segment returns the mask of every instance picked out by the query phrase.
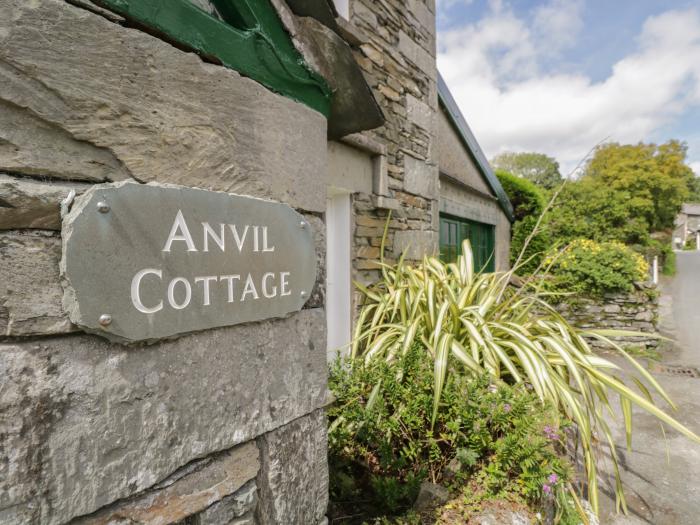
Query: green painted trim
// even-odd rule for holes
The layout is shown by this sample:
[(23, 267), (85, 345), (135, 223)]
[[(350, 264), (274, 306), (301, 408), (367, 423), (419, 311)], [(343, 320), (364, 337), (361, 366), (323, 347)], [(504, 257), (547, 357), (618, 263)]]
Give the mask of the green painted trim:
[(330, 103), (331, 91), (323, 78), (308, 67), (295, 47), (272, 5), (266, 0), (217, 0), (215, 3), (225, 17), (231, 17), (228, 23), (213, 17), (187, 0), (96, 0), (103, 6), (156, 31), (210, 59), (215, 59), (225, 66), (257, 81), (272, 90), (306, 105), (328, 117), (330, 113)]
[(462, 243), (463, 239), (469, 239), (472, 246), (475, 267), (478, 271), (495, 272), (495, 227), (492, 225), (440, 212), (439, 233), (440, 259), (447, 263), (454, 262), (462, 252)]

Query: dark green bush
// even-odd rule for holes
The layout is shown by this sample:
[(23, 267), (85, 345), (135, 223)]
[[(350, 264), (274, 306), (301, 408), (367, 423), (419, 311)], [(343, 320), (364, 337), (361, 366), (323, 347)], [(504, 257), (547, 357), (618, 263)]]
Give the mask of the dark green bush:
[(522, 178), (502, 170), (496, 170), (495, 173), (513, 206), (515, 219), (517, 222), (529, 216), (540, 216), (546, 205), (546, 199), (542, 190), (529, 180)]
[[(533, 230), (539, 217), (543, 212), (546, 205), (546, 199), (543, 191), (530, 181), (501, 170), (497, 170), (496, 174), (510, 200), (514, 210), (515, 221), (512, 227), (512, 236), (510, 252), (510, 260), (511, 264), (515, 263), (523, 250), (526, 240)], [(551, 244), (550, 236), (544, 231), (533, 237), (521, 259), (523, 265), (518, 269), (518, 273), (527, 274), (534, 272), (538, 267)]]
[[(456, 458), (461, 466), (457, 481), (462, 482), (478, 474), (490, 494), (515, 493), (527, 502), (536, 502), (555, 487), (548, 485), (548, 478), (554, 473), (562, 485), (568, 476), (566, 463), (558, 457), (555, 448), (559, 438), (557, 434), (557, 413), (542, 404), (538, 397), (523, 387), (493, 386), (487, 377), (469, 381), (464, 374), (449, 374), (442, 394), (441, 409), (431, 432), (431, 419), (433, 404), (433, 361), (423, 348), (416, 345), (391, 366), (382, 361), (374, 361), (367, 365), (358, 361), (350, 365), (337, 362), (331, 370), (330, 387), (338, 401), (329, 409), (329, 450), (331, 470), (331, 500), (352, 505), (357, 501), (369, 502), (368, 507), (378, 513), (397, 511), (411, 506), (422, 479), (441, 482), (446, 465)], [(372, 395), (376, 385), (382, 385), (378, 395)]]
[(550, 271), (552, 278), (549, 282), (550, 287), (557, 291), (579, 293), (594, 296), (601, 296), (607, 293), (628, 292), (633, 290), (634, 283), (648, 280), (648, 266), (643, 257), (630, 248), (619, 242), (607, 242), (599, 243), (586, 239), (579, 239), (572, 242), (561, 254), (557, 253), (550, 255), (547, 262), (552, 264)]

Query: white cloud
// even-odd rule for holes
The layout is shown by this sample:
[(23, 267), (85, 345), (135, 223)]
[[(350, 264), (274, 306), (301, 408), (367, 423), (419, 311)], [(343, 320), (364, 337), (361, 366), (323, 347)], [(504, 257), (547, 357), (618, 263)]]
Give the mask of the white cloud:
[(694, 172), (696, 176), (700, 177), (700, 161), (696, 161), (694, 162), (690, 162), (689, 165), (690, 167)]
[(531, 26), (519, 18), (506, 6), (492, 11), (478, 22), (439, 34), (438, 63), (440, 69), (487, 155), (492, 156), (501, 151), (540, 151), (556, 157), (565, 169), (571, 169), (596, 143), (605, 138), (623, 142), (647, 141), (654, 131), (671, 122), (689, 107), (700, 104), (700, 13), (697, 9), (670, 11), (647, 19), (638, 37), (636, 51), (614, 64), (610, 75), (604, 81), (594, 82), (583, 74), (542, 72), (542, 62), (549, 56), (575, 43), (575, 36), (581, 29), (581, 3), (577, 0), (554, 0), (535, 11)]
[(473, 0), (436, 0), (436, 7), (438, 11), (451, 8), (455, 6), (462, 5), (469, 5), (473, 3)]
[(574, 44), (583, 26), (582, 12), (583, 0), (552, 0), (535, 9), (532, 26), (536, 37), (541, 44), (540, 48), (543, 53), (555, 53)]

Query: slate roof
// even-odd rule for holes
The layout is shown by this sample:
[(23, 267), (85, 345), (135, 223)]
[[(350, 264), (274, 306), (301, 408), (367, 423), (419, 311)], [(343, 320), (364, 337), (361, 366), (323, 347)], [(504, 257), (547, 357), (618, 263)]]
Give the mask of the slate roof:
[(449, 119), (453, 125), (459, 136), (461, 141), (474, 161), (479, 170), (487, 183), (493, 191), (502, 209), (511, 222), (514, 222), (513, 208), (506, 193), (492, 169), (487, 159), (465, 119), (444, 80), (438, 71), (438, 94), (439, 104), (444, 108)]

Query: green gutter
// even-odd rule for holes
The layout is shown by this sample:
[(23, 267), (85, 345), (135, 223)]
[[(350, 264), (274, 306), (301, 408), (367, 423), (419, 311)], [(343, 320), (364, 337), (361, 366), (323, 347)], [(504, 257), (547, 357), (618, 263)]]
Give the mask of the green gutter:
[(156, 31), (168, 39), (257, 81), (272, 90), (306, 105), (328, 117), (330, 113), (330, 103), (331, 91), (322, 77), (307, 67), (301, 55), (296, 49), (269, 0), (216, 0), (215, 4), (228, 21), (219, 20), (186, 0), (94, 0), (99, 4), (141, 25)]
[(495, 194), (501, 207), (511, 223), (515, 221), (514, 214), (512, 205), (500, 182), (492, 170), (487, 159), (450, 92), (442, 76), (438, 73), (438, 96), (440, 105), (445, 111), (448, 117), (458, 134), (461, 141), (466, 148), (484, 178)]

